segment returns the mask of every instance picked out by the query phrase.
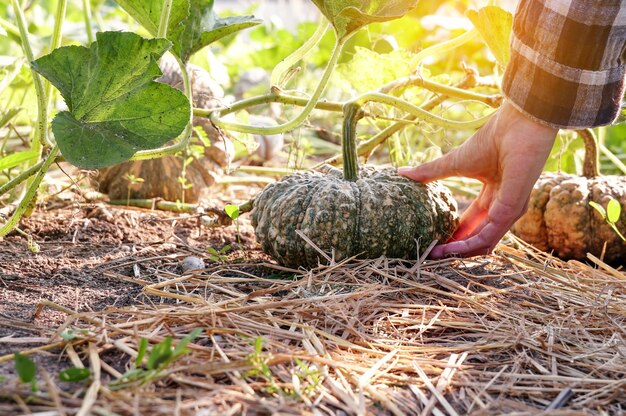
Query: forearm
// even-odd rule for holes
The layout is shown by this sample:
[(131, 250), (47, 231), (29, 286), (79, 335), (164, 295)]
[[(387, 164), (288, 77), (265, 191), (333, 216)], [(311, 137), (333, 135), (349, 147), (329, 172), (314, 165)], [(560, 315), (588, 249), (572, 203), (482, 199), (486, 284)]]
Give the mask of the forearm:
[(533, 119), (553, 127), (578, 129), (612, 123), (618, 115), (624, 90), (624, 75), (626, 71), (622, 56), (626, 42), (626, 17), (619, 14), (621, 3), (616, 1), (573, 0), (569, 2), (556, 0), (521, 0), (515, 18), (511, 44), (512, 56), (503, 80), (503, 92), (518, 109)]

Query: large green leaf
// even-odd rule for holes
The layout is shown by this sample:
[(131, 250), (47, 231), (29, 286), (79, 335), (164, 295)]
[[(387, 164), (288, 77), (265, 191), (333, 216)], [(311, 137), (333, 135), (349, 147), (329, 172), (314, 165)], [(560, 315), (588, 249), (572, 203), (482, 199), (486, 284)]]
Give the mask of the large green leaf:
[[(251, 16), (240, 16), (220, 18), (214, 13), (213, 6), (214, 0), (174, 0), (168, 26), (167, 38), (173, 42), (173, 51), (186, 62), (192, 54), (213, 42), (219, 39), (243, 29), (257, 25), (262, 21)], [(153, 35), (157, 35), (163, 0), (116, 0), (118, 4), (132, 16)]]
[(322, 13), (329, 21), (334, 28), (339, 39), (346, 38), (361, 28), (371, 23), (393, 20), (401, 17), (417, 6), (418, 0), (312, 0)]
[[(163, 4), (163, 0), (115, 0), (119, 5), (145, 28), (150, 33), (155, 36), (158, 34), (158, 30), (161, 14)], [(173, 0), (168, 23), (168, 33), (181, 25), (181, 22), (189, 16), (189, 0)]]
[(52, 122), (52, 130), (63, 156), (76, 166), (89, 169), (99, 168), (128, 160), (135, 152), (159, 147), (180, 134), (189, 121), (191, 108), (188, 99), (179, 91), (169, 86), (153, 81), (162, 74), (156, 62), (171, 45), (166, 39), (145, 39), (135, 34), (126, 32), (106, 32), (97, 34), (97, 41), (88, 47), (76, 46), (62, 47), (32, 63), (34, 69), (45, 77), (61, 92), (69, 110), (59, 113)]
[(507, 65), (510, 58), (510, 37), (512, 29), (513, 18), (512, 14), (497, 6), (485, 6), (477, 11), (475, 10), (468, 10), (466, 14), (476, 28), (479, 32), (498, 62), (503, 68)]

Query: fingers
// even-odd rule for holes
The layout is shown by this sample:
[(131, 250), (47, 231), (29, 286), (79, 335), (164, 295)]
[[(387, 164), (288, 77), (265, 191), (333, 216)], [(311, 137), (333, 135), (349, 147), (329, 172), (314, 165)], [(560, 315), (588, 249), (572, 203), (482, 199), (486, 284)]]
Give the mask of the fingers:
[(437, 246), (430, 253), (431, 258), (436, 259), (451, 256), (469, 257), (489, 254), (508, 230), (509, 228), (505, 226), (499, 226), (493, 223), (488, 223), (480, 232), (464, 240), (456, 241)]
[(464, 239), (474, 234), (476, 229), (482, 229), (487, 218), (489, 207), (491, 205), (492, 197), (491, 186), (485, 185), (478, 196), (465, 211), (461, 217), (459, 225), (450, 239), (450, 241), (456, 241)]
[(449, 241), (457, 241), (462, 240), (467, 238), (475, 233), (477, 229), (482, 228), (481, 226), (485, 221), (488, 215), (488, 211), (483, 209), (477, 208), (475, 213), (470, 217), (462, 219)]
[(445, 178), (458, 175), (454, 165), (454, 152), (450, 152), (444, 156), (433, 161), (414, 167), (402, 167), (398, 168), (398, 174), (406, 177), (418, 182), (426, 183)]
[[(452, 239), (447, 243), (436, 247), (430, 252), (430, 257), (436, 259), (451, 256), (469, 257), (489, 254), (514, 223), (522, 216), (528, 205), (529, 198), (515, 201), (513, 205), (496, 198), (487, 214), (483, 215), (486, 211), (481, 211), (479, 207), (470, 218), (464, 218)], [(473, 205), (479, 206), (480, 196)]]

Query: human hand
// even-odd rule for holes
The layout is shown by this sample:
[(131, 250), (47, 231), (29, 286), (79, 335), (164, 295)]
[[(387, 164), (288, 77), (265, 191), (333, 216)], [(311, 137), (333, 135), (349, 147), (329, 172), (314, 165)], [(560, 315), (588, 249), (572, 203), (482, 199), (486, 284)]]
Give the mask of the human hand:
[(536, 122), (520, 112), (506, 100), (484, 126), (460, 146), (436, 160), (416, 167), (405, 167), (397, 169), (399, 174), (423, 183), (454, 176), (459, 176), (477, 179), (483, 183), (483, 188), (477, 198), (468, 208), (462, 216), (458, 227), (449, 241), (434, 248), (430, 254), (430, 258), (440, 258), (451, 255), (467, 257), (490, 253), (502, 237), (527, 209), (530, 194), (535, 183), (542, 171), (553, 145), (558, 129), (549, 127)]

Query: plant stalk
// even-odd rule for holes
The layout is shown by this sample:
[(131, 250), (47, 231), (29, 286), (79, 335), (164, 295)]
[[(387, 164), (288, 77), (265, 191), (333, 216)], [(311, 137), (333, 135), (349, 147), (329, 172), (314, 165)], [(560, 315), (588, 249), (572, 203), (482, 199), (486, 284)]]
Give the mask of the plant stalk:
[(420, 51), (414, 58), (419, 66), (422, 61), (431, 56), (442, 54), (446, 53), (470, 41), (479, 35), (479, 33), (476, 28), (471, 28), (473, 29), (467, 31), (460, 35), (454, 38), (447, 41), (436, 44)]
[(112, 200), (108, 202), (108, 204), (118, 206), (129, 206), (148, 209), (154, 209), (168, 211), (190, 213), (198, 212), (198, 204), (181, 203), (155, 199), (125, 199), (123, 200)]
[[(416, 115), (411, 114), (407, 116), (401, 121), (393, 124), (387, 127), (369, 139), (359, 144), (358, 151), (358, 155), (368, 155), (378, 146), (390, 137), (418, 119)], [(457, 88), (470, 88), (476, 85), (477, 81), (477, 75), (475, 71), (471, 70), (466, 70), (466, 75), (461, 81), (453, 86)], [(440, 104), (447, 98), (445, 95), (440, 95), (424, 103), (420, 108), (425, 111), (428, 111)], [(326, 164), (335, 165), (343, 162), (343, 157), (341, 154), (326, 160), (319, 164), (314, 166), (313, 169), (316, 169)]]
[[(272, 92), (267, 94), (249, 98), (233, 103), (231, 106), (217, 109), (202, 109), (194, 108), (193, 112), (194, 116), (205, 117), (210, 117), (213, 112), (219, 111), (222, 116), (255, 106), (274, 102), (288, 105), (292, 105), (304, 107), (309, 103), (310, 99), (286, 94), (282, 92)], [(327, 111), (342, 112), (344, 103), (333, 101), (318, 101), (315, 105), (315, 109), (319, 109)], [(257, 133), (252, 132), (256, 134), (266, 134), (263, 132)]]
[(15, 228), (26, 211), (28, 210), (45, 175), (49, 169), (51, 164), (55, 161), (59, 151), (58, 146), (54, 146), (46, 157), (37, 173), (36, 173), (19, 205), (7, 222), (0, 228), (0, 237), (3, 237)]
[(29, 178), (37, 172), (43, 165), (44, 161), (39, 161), (38, 163), (32, 166), (25, 170), (5, 184), (0, 187), (0, 196), (1, 196), (10, 191), (16, 187), (21, 183)]
[(159, 24), (157, 37), (163, 38), (167, 38), (167, 35), (169, 23), (169, 19), (173, 3), (173, 0), (163, 0), (162, 11), (161, 10), (160, 20)]
[(599, 144), (599, 148), (602, 153), (622, 172), (622, 174), (626, 175), (626, 165), (613, 153), (604, 145), (603, 144)]
[(19, 28), (13, 25), (13, 24), (6, 20), (2, 18), (0, 18), (0, 27), (4, 28), (9, 35), (14, 37), (19, 42), (21, 42), (21, 38)]
[(90, 0), (82, 0), (83, 9), (83, 13), (85, 25), (86, 34), (87, 34), (88, 45), (94, 42), (94, 38), (92, 30), (91, 17), (91, 9)]
[[(58, 48), (61, 44), (63, 23), (64, 23), (67, 5), (67, 0), (58, 0), (57, 8), (55, 17), (55, 21), (52, 39), (51, 41), (50, 50), (53, 51)], [(49, 106), (52, 95), (52, 85), (49, 80), (45, 80), (44, 83), (46, 99), (46, 108), (50, 107)]]
[(337, 39), (329, 60), (320, 80), (316, 88), (307, 104), (298, 116), (292, 120), (280, 125), (271, 127), (256, 127), (243, 124), (226, 122), (220, 119), (220, 111), (211, 112), (210, 119), (215, 125), (230, 131), (234, 131), (244, 133), (271, 135), (280, 134), (294, 129), (301, 125), (315, 107), (326, 87), (329, 79), (341, 53), (344, 45), (348, 38), (342, 40)]
[(471, 121), (456, 121), (443, 118), (428, 112), (419, 107), (399, 98), (379, 93), (366, 93), (353, 100), (361, 105), (371, 102), (383, 103), (397, 108), (410, 114), (421, 120), (447, 129), (456, 130), (461, 130), (476, 129), (482, 126), (491, 116), (491, 114)]
[(378, 90), (379, 93), (387, 94), (394, 90), (411, 86), (416, 86), (424, 88), (437, 93), (443, 94), (447, 96), (462, 99), (479, 101), (491, 107), (496, 108), (500, 106), (503, 99), (502, 95), (497, 94), (493, 95), (486, 95), (434, 82), (419, 75), (411, 75), (413, 76), (403, 77), (388, 84)]
[(584, 143), (585, 155), (583, 165), (583, 176), (590, 179), (595, 177), (600, 176), (599, 165), (599, 156), (597, 139), (591, 129), (586, 129), (582, 130), (578, 130), (577, 133)]
[(270, 83), (272, 90), (276, 88), (280, 89), (286, 81), (284, 74), (289, 70), (300, 60), (307, 56), (320, 41), (326, 32), (328, 27), (328, 23), (324, 17), (322, 17), (316, 30), (312, 36), (299, 48), (288, 56), (275, 66), (271, 74)]
[[(37, 124), (37, 130), (31, 145), (32, 149), (38, 153), (50, 147), (47, 134), (47, 101), (43, 82), (39, 74), (31, 68), (31, 72), (37, 96), (38, 115)], [(23, 49), (29, 64), (35, 59), (29, 39), (26, 20), (22, 9), (19, 4), (18, 0), (12, 0), (12, 3), (16, 17), (22, 43)]]
[(344, 162), (343, 164), (344, 180), (351, 181), (355, 181), (359, 178), (358, 158), (356, 140), (356, 128), (359, 120), (362, 116), (361, 106), (355, 102), (349, 102), (344, 107), (344, 116), (342, 140), (342, 151)]

